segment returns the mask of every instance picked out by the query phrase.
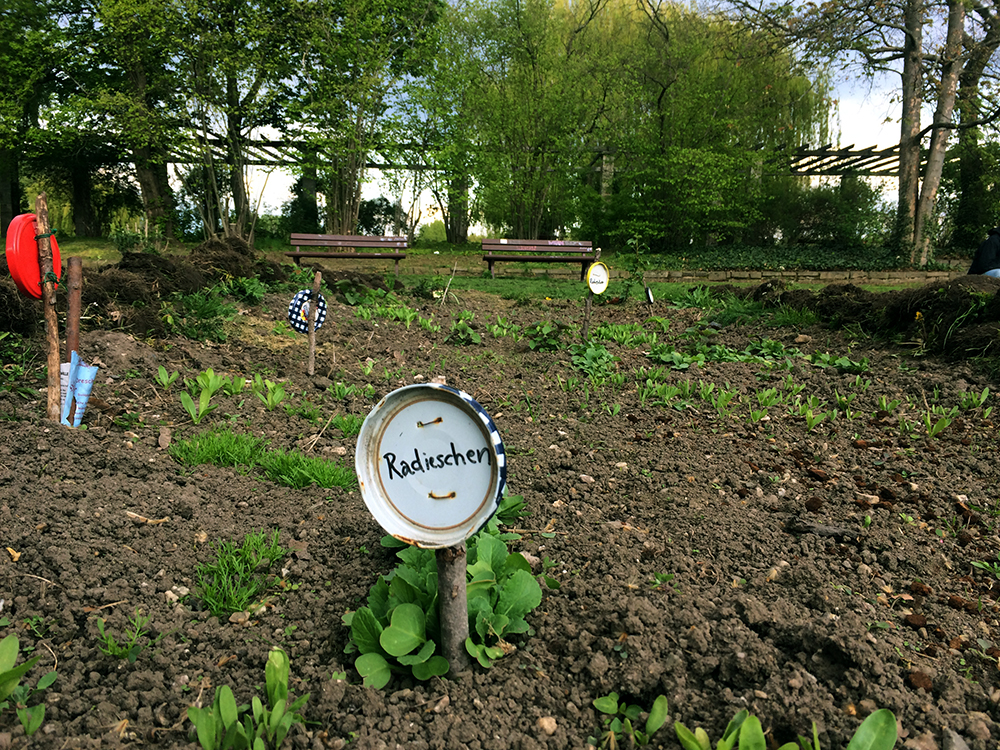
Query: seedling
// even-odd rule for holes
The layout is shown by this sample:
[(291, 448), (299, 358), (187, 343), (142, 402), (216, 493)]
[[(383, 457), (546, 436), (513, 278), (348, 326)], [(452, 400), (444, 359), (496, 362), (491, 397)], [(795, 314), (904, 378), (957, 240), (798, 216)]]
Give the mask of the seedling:
[(227, 378), (223, 384), (222, 389), (225, 394), (231, 396), (240, 395), (247, 385), (248, 381), (244, 378), (240, 376), (234, 376), (231, 378)]
[(334, 416), (331, 421), (334, 427), (340, 429), (344, 437), (352, 437), (359, 434), (364, 418), (357, 415), (349, 414)]
[[(649, 583), (651, 589), (656, 589), (664, 585), (669, 584), (675, 580), (675, 574), (669, 573), (654, 573), (653, 578)], [(677, 585), (673, 584), (672, 588), (677, 589)]]
[(952, 421), (949, 417), (943, 416), (935, 421), (931, 412), (927, 412), (924, 416), (924, 423), (928, 438), (934, 438), (951, 425)]
[[(193, 733), (204, 750), (215, 750), (219, 748), (279, 748), (294, 724), (305, 725), (304, 716), (299, 712), (311, 694), (304, 695), (289, 703), (288, 687), (290, 668), (288, 656), (281, 648), (274, 647), (269, 654), (265, 670), (265, 684), (268, 702), (266, 707), (257, 695), (253, 697), (251, 706), (237, 705), (231, 689), (227, 684), (217, 688), (212, 705), (202, 708), (195, 706), (189, 707), (186, 714), (196, 729)], [(246, 714), (248, 708), (253, 710)]]
[(286, 550), (278, 543), (279, 533), (276, 529), (269, 537), (263, 532), (252, 532), (246, 535), (241, 545), (227, 540), (216, 545), (216, 558), (214, 562), (199, 565), (196, 570), (196, 592), (208, 610), (216, 617), (227, 617), (236, 612), (253, 610), (273, 584), (273, 579), (266, 574), (271, 566), (286, 555)]
[(973, 561), (971, 564), (975, 567), (986, 571), (992, 574), (996, 578), (1000, 581), (1000, 553), (998, 553), (997, 560), (996, 562), (981, 561)]
[[(101, 652), (114, 658), (127, 660), (130, 664), (135, 662), (141, 652), (149, 642), (147, 627), (151, 619), (140, 614), (139, 610), (135, 610), (133, 617), (129, 618), (128, 625), (123, 634), (123, 638), (120, 643), (111, 633), (106, 630), (106, 621), (102, 618), (97, 619), (97, 626), (100, 636), (98, 647)], [(144, 639), (148, 642), (144, 645), (140, 642)]]
[(667, 696), (661, 695), (656, 698), (648, 714), (643, 730), (639, 730), (635, 725), (643, 712), (640, 706), (623, 702), (619, 703), (618, 693), (612, 692), (607, 695), (593, 700), (593, 706), (605, 716), (600, 736), (587, 738), (589, 744), (610, 750), (617, 750), (626, 738), (631, 746), (647, 746), (650, 742), (650, 738), (665, 724), (668, 714)]
[(44, 720), (45, 709), (44, 702), (32, 707), (27, 706), (28, 699), (33, 693), (46, 689), (57, 679), (57, 673), (52, 670), (39, 679), (34, 688), (20, 684), (21, 678), (34, 667), (41, 657), (37, 656), (15, 667), (19, 651), (19, 641), (15, 634), (10, 634), (0, 641), (0, 716), (12, 705), (26, 735), (31, 737), (40, 727)]
[(255, 391), (256, 395), (265, 405), (268, 411), (272, 411), (287, 397), (282, 383), (264, 379), (263, 383), (265, 391)]
[(453, 344), (457, 346), (466, 346), (477, 345), (482, 342), (481, 336), (464, 320), (459, 320), (454, 323), (445, 341)]
[(179, 374), (176, 370), (168, 374), (166, 369), (162, 364), (158, 368), (155, 378), (157, 383), (167, 391), (179, 377)]
[(804, 415), (808, 431), (811, 431), (828, 417), (828, 413), (823, 412), (815, 413), (809, 408)]
[(529, 348), (533, 351), (555, 351), (562, 347), (561, 340), (562, 328), (556, 324), (549, 321), (538, 322), (525, 329), (524, 334), (528, 342)]
[(193, 400), (191, 395), (187, 391), (179, 393), (179, 399), (183, 407), (195, 425), (197, 425), (210, 413), (218, 406), (210, 404), (211, 393), (208, 389), (200, 391), (197, 404)]

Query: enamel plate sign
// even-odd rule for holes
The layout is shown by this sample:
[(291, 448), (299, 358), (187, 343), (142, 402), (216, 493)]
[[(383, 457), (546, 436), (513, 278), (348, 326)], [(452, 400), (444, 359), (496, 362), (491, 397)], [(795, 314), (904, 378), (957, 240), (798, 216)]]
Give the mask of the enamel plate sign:
[(435, 548), (459, 545), (481, 528), (497, 510), (504, 488), (506, 473), (504, 448), (497, 429), (486, 411), (467, 393), (434, 383), (405, 386), (385, 396), (366, 418), (357, 440), (356, 465), (362, 496), (370, 512), (386, 532), (400, 540), (420, 547)]
[(609, 270), (605, 264), (600, 262), (595, 262), (588, 268), (587, 278), (589, 289), (595, 294), (600, 295), (607, 289), (610, 278)]

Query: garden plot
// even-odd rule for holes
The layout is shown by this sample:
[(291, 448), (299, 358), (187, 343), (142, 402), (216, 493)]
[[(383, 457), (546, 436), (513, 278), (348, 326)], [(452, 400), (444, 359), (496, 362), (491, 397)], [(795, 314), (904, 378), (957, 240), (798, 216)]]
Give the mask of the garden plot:
[[(470, 291), (438, 300), (330, 285), (327, 322), (317, 333), (317, 377), (305, 377), (306, 338), (282, 325), (289, 294), (268, 292), (255, 302), (235, 301), (217, 336), (190, 310), (185, 323), (200, 339), (112, 330), (84, 331), (82, 356), (102, 368), (81, 430), (45, 422), (31, 339), (8, 338), (0, 405), (1, 635), (17, 634), (22, 659), (39, 659), (21, 681), (24, 707), (45, 706), (44, 718), (29, 741), (31, 714), (0, 710), (0, 745), (46, 748), (140, 745), (188, 747), (206, 746), (215, 698), (222, 718), (245, 703), (244, 717), (285, 712), (288, 747), (569, 748), (628, 740), (623, 718), (641, 732), (651, 711), (662, 726), (647, 738), (651, 747), (681, 748), (674, 723), (704, 728), (714, 744), (741, 710), (777, 745), (816, 732), (823, 748), (845, 746), (864, 718), (888, 708), (900, 722), (900, 746), (994, 748), (1000, 733), (997, 591), (1000, 575), (997, 383), (972, 361), (929, 354), (946, 331), (941, 311), (913, 310), (897, 345), (869, 337), (866, 324), (831, 330), (797, 307), (726, 307), (718, 297), (594, 307), (589, 342), (581, 342), (583, 301), (516, 301)], [(358, 617), (381, 579), (403, 563), (365, 507), (353, 476), (355, 437), (364, 417), (386, 392), (437, 377), (471, 394), (493, 417), (506, 445), (510, 498), (497, 521), (491, 557), (527, 565), (540, 601), (523, 614), (524, 628), (479, 633), (474, 667), (453, 677), (389, 660), (388, 674), (359, 670)], [(953, 345), (968, 323), (987, 327), (996, 289), (976, 289), (985, 301), (947, 334)], [(254, 586), (248, 598), (228, 599), (244, 576)], [(858, 293), (833, 290), (816, 298), (860, 298)]]

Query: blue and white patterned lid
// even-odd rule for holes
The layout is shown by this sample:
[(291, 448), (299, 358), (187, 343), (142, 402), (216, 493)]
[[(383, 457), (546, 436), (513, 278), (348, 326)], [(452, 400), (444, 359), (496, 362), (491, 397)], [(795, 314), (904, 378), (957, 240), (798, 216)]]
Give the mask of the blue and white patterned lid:
[[(296, 293), (288, 307), (288, 319), (293, 329), (301, 333), (309, 333), (309, 318), (312, 293), (311, 289), (305, 289)], [(325, 299), (321, 293), (318, 300), (315, 331), (322, 327), (328, 310)]]

